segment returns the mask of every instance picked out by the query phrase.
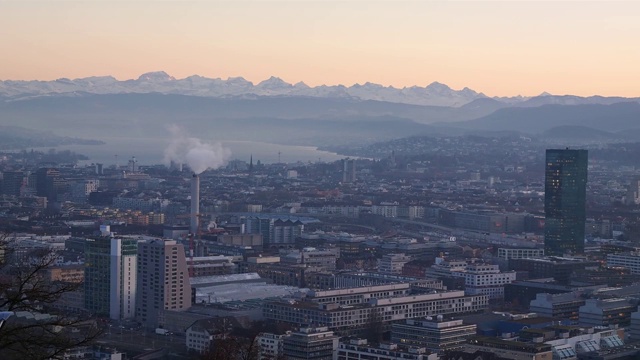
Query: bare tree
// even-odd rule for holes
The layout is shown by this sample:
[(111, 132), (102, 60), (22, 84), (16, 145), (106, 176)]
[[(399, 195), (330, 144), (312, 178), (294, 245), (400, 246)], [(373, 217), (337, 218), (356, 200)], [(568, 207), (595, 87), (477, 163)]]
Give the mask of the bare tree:
[(230, 336), (216, 339), (212, 342), (211, 348), (201, 356), (201, 360), (257, 360), (259, 357), (259, 346), (255, 337), (250, 339), (241, 337)]
[(58, 254), (50, 249), (24, 250), (19, 249), (17, 244), (6, 233), (0, 237), (0, 305), (0, 310), (15, 313), (0, 327), (0, 359), (9, 359), (61, 359), (65, 353), (72, 349), (90, 344), (102, 333), (94, 321), (88, 321), (88, 316), (66, 314), (57, 310), (54, 305), (65, 294), (79, 290), (83, 284), (52, 281), (47, 276), (48, 269), (56, 262)]

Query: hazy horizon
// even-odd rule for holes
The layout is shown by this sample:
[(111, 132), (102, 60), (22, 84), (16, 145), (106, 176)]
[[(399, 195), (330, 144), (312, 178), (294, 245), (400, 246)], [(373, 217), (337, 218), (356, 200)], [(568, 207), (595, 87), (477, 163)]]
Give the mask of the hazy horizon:
[(194, 74), (214, 78), (243, 77), (255, 83), (275, 75), (290, 83), (302, 81), (310, 86), (372, 82), (397, 88), (426, 85), (436, 81), (457, 89), (467, 87), (490, 96), (534, 96), (541, 93), (638, 97), (640, 93), (640, 51), (634, 45), (640, 34), (640, 3), (628, 1), (609, 2), (599, 1), (427, 1), (423, 2), (357, 1), (210, 1), (206, 2), (156, 1), (115, 2), (100, 0), (82, 2), (66, 1), (10, 1), (0, 1), (0, 45), (7, 56), (0, 59), (0, 79), (21, 80), (48, 80), (110, 75), (118, 79), (130, 79), (150, 71), (162, 70), (177, 78), (184, 78)]

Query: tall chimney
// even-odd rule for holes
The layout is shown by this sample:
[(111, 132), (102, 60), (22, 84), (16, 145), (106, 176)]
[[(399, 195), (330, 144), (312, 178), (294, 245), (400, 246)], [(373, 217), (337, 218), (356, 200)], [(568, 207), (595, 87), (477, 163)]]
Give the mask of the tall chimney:
[(199, 176), (193, 173), (191, 183), (191, 201), (190, 232), (193, 234), (197, 234), (199, 226)]

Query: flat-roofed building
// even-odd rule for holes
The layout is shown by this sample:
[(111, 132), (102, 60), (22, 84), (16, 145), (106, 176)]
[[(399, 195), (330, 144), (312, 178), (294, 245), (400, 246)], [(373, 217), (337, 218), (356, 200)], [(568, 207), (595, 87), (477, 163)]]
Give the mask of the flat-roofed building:
[(404, 265), (410, 261), (411, 261), (411, 257), (404, 254), (385, 254), (378, 262), (378, 272), (386, 274), (402, 274), (402, 270)]
[(532, 258), (537, 258), (544, 257), (544, 249), (528, 248), (498, 248), (498, 258), (505, 260), (515, 259)]
[(237, 272), (237, 262), (241, 261), (241, 257), (228, 256), (222, 255), (217, 255), (215, 256), (207, 256), (188, 258), (187, 260), (187, 267), (191, 269), (193, 277), (220, 275), (233, 274)]
[(529, 308), (531, 312), (534, 312), (542, 316), (563, 319), (578, 320), (579, 312), (580, 307), (585, 304), (585, 299), (577, 292), (572, 292), (568, 293), (563, 293), (555, 294), (541, 293), (537, 294), (536, 298), (530, 302)]
[(338, 348), (339, 338), (331, 331), (326, 327), (318, 327), (316, 328), (302, 328), (298, 331), (293, 332), (288, 336), (283, 339), (282, 352), (283, 356), (289, 360), (333, 360), (334, 352)]
[(364, 339), (348, 339), (339, 343), (334, 360), (351, 360), (356, 359), (379, 360), (394, 360), (398, 359), (411, 360), (437, 360), (437, 354), (429, 353), (427, 349), (418, 347), (413, 347), (400, 345), (393, 343), (382, 343), (376, 346), (371, 345)]
[(264, 320), (287, 323), (296, 326), (302, 326), (306, 324), (317, 324), (321, 326), (326, 326), (342, 335), (357, 334), (370, 327), (373, 322), (381, 322), (385, 327), (393, 322), (413, 318), (441, 315), (454, 315), (480, 312), (488, 308), (489, 298), (485, 295), (474, 295), (466, 296), (464, 291), (435, 291), (431, 293), (423, 294), (413, 294), (376, 298), (370, 298), (368, 303), (349, 305), (341, 305), (335, 302), (331, 303), (319, 303), (314, 301), (304, 300), (300, 301), (284, 299), (264, 302)]
[(476, 335), (477, 324), (464, 324), (462, 319), (446, 319), (441, 316), (423, 318), (421, 319), (409, 319), (404, 322), (393, 323), (391, 329), (391, 342), (399, 344), (419, 347), (423, 347), (431, 352), (442, 355), (445, 351), (462, 349), (469, 338)]
[(594, 326), (608, 326), (612, 325), (623, 326), (629, 326), (631, 323), (631, 314), (637, 311), (638, 307), (638, 301), (634, 299), (620, 298), (611, 298), (607, 299), (587, 299), (584, 305), (579, 308), (579, 320), (580, 324)]
[(626, 268), (630, 270), (631, 274), (640, 274), (640, 252), (630, 252), (626, 253), (607, 254), (607, 266), (622, 267)]
[(259, 360), (274, 360), (282, 357), (283, 339), (291, 333), (288, 334), (279, 335), (271, 333), (260, 333), (256, 338), (256, 343), (258, 346), (259, 356)]
[(553, 360), (552, 346), (544, 343), (533, 343), (516, 341), (490, 337), (474, 337), (469, 340), (465, 347), (465, 352), (472, 353), (478, 351), (485, 351), (490, 352), (498, 356), (514, 360)]

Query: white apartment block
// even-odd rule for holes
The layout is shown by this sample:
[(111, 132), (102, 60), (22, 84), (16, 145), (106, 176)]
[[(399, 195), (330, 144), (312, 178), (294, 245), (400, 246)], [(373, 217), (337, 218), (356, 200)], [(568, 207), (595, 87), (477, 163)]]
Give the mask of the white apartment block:
[(506, 272), (500, 272), (498, 265), (482, 264), (473, 264), (468, 266), (467, 265), (465, 272), (453, 273), (457, 276), (461, 276), (465, 278), (465, 290), (468, 295), (486, 295), (491, 299), (504, 299), (504, 285), (512, 282), (516, 280), (516, 274), (514, 271)]
[(436, 263), (426, 271), (426, 275), (431, 276), (444, 276), (461, 277), (465, 279), (465, 290), (468, 295), (477, 295), (481, 294), (489, 296), (492, 299), (504, 299), (504, 285), (512, 282), (516, 280), (516, 273), (513, 271), (505, 272), (501, 272), (498, 265), (488, 264), (480, 262), (469, 262), (462, 260), (457, 260), (447, 261), (440, 258), (436, 258)]

